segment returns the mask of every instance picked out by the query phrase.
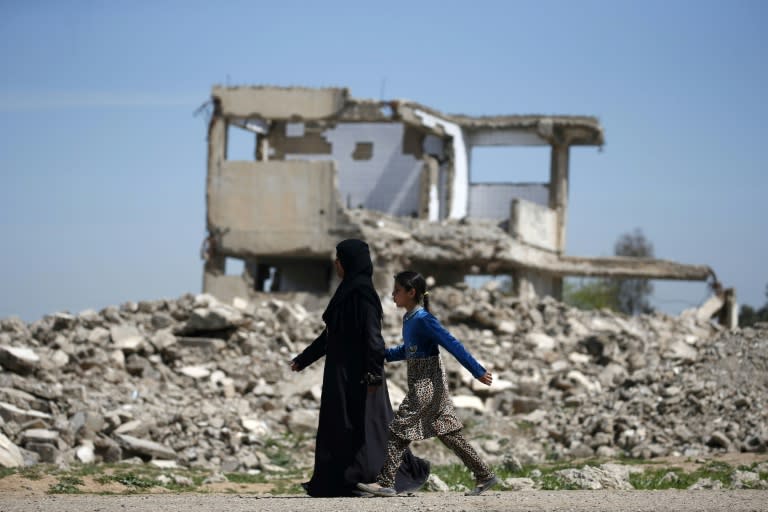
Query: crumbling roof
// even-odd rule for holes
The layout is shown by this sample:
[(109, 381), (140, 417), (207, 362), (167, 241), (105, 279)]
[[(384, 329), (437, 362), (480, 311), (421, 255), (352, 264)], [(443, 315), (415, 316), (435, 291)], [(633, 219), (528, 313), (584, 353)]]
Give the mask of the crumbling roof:
[(579, 145), (604, 145), (604, 132), (597, 117), (586, 116), (548, 115), (534, 114), (512, 115), (478, 116), (471, 116), (463, 114), (446, 114), (434, 109), (415, 102), (403, 101), (394, 103), (400, 108), (406, 107), (411, 109), (420, 110), (459, 125), (464, 129), (470, 132), (487, 129), (497, 130), (512, 129), (518, 129), (536, 132), (546, 139), (557, 135), (558, 129), (566, 128), (570, 131), (577, 130), (569, 138), (569, 143)]
[(275, 120), (329, 120), (340, 118), (346, 121), (369, 122), (383, 122), (400, 120), (418, 125), (422, 124), (417, 113), (421, 112), (460, 126), (470, 133), (482, 130), (520, 130), (532, 132), (552, 143), (566, 143), (570, 145), (604, 145), (603, 129), (598, 119), (590, 116), (544, 115), (533, 114), (517, 115), (473, 116), (462, 114), (447, 114), (419, 103), (407, 100), (384, 100), (361, 99), (351, 97), (347, 88), (335, 87), (319, 88), (259, 86), (225, 87), (215, 85), (211, 94), (219, 104), (223, 115), (231, 117), (251, 117)]

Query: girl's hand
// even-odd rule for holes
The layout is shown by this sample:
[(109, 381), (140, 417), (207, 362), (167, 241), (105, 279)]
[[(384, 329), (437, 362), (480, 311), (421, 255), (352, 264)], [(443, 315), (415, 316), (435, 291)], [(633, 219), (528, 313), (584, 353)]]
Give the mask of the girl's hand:
[(491, 373), (490, 372), (486, 372), (483, 376), (479, 377), (480, 382), (488, 386), (490, 386), (492, 382), (493, 378)]
[(298, 372), (302, 370), (296, 362), (296, 361), (293, 360), (289, 362), (291, 370), (295, 372)]

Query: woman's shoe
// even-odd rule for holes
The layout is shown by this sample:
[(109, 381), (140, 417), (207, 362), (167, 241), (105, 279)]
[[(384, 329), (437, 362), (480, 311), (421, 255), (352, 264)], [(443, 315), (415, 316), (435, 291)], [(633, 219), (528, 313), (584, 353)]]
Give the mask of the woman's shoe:
[(359, 483), (355, 486), (360, 490), (380, 497), (392, 497), (397, 495), (397, 491), (393, 488), (389, 487), (383, 487), (377, 483), (373, 483), (367, 484), (363, 483)]
[(499, 482), (498, 478), (494, 475), (486, 480), (477, 482), (476, 487), (472, 490), (465, 493), (466, 496), (474, 496), (482, 494), (485, 491), (498, 484)]

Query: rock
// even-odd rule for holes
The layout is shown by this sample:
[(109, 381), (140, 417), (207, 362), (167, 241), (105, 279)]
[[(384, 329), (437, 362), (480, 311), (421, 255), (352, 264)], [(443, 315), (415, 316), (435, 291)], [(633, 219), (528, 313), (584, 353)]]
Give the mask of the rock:
[(135, 326), (123, 324), (123, 325), (114, 326), (110, 328), (110, 334), (114, 347), (121, 350), (129, 352), (135, 352), (143, 348), (145, 340), (144, 337)]
[(70, 418), (69, 423), (72, 430), (81, 438), (91, 438), (105, 427), (105, 420), (99, 413), (92, 411), (79, 411)]
[(111, 335), (109, 330), (102, 327), (96, 327), (88, 333), (87, 339), (88, 343), (94, 345), (106, 345), (110, 339)]
[(449, 486), (441, 479), (435, 474), (431, 473), (428, 478), (424, 485), (424, 489), (428, 491), (441, 492), (449, 492), (450, 490)]
[(175, 321), (169, 314), (161, 312), (157, 312), (152, 315), (151, 319), (151, 323), (152, 327), (156, 330), (165, 329), (170, 327), (174, 325)]
[(0, 398), (5, 402), (20, 408), (33, 409), (40, 411), (45, 409), (47, 405), (44, 401), (39, 399), (31, 394), (17, 389), (5, 387), (0, 387)]
[(528, 491), (535, 490), (536, 486), (535, 481), (531, 478), (514, 478), (510, 477), (503, 480), (502, 482), (502, 486), (505, 490), (514, 491)]
[(610, 363), (598, 374), (598, 380), (603, 388), (614, 388), (622, 385), (629, 375), (625, 367), (615, 363)]
[(612, 464), (604, 464), (599, 467), (585, 466), (580, 469), (568, 469), (556, 471), (554, 474), (564, 482), (569, 485), (573, 485), (580, 489), (591, 490), (609, 489), (630, 490), (634, 489), (629, 480), (630, 467)]
[(55, 350), (51, 355), (49, 363), (52, 369), (57, 369), (65, 367), (69, 363), (70, 359), (68, 354), (61, 350)]
[(678, 340), (673, 343), (662, 353), (662, 357), (669, 359), (675, 359), (692, 362), (696, 360), (698, 353), (696, 349), (682, 340)]
[(192, 479), (188, 477), (182, 475), (178, 475), (174, 474), (171, 478), (176, 485), (187, 487), (193, 487), (194, 483)]
[(24, 347), (14, 347), (6, 345), (0, 345), (0, 365), (12, 371), (24, 374), (30, 373), (36, 369), (39, 364), (40, 360), (39, 356), (32, 349)]
[(0, 467), (10, 468), (19, 467), (24, 465), (24, 459), (21, 452), (17, 446), (0, 431)]
[(713, 447), (719, 448), (723, 448), (727, 451), (731, 448), (731, 440), (723, 433), (718, 431), (714, 431), (709, 437), (706, 444)]
[(108, 356), (109, 360), (116, 368), (120, 369), (124, 369), (126, 365), (126, 360), (124, 352), (120, 349), (116, 349), (116, 350), (109, 352)]
[(605, 446), (599, 446), (595, 451), (595, 455), (600, 458), (605, 459), (615, 459), (618, 455), (618, 451), (613, 447), (603, 445)]
[(147, 432), (150, 426), (144, 424), (141, 420), (132, 420), (118, 426), (114, 431), (115, 434), (124, 434), (141, 435)]
[(756, 472), (740, 470), (736, 469), (731, 476), (732, 482), (732, 487), (736, 489), (747, 489), (756, 488), (760, 481), (760, 475)]
[(241, 463), (244, 467), (248, 469), (257, 468), (261, 468), (261, 462), (258, 456), (252, 453), (247, 453), (245, 454), (239, 455), (239, 459)]
[(53, 322), (51, 327), (53, 331), (66, 330), (70, 329), (74, 326), (75, 320), (76, 320), (74, 316), (68, 313), (63, 313), (55, 313), (49, 317)]
[(456, 395), (452, 397), (452, 400), (455, 408), (460, 409), (470, 409), (481, 413), (485, 412), (485, 407), (482, 400), (478, 396), (464, 395)]
[(318, 412), (313, 410), (301, 409), (290, 412), (287, 421), (288, 430), (294, 433), (311, 433), (316, 431), (318, 423)]
[(182, 374), (197, 380), (209, 377), (211, 373), (211, 371), (205, 367), (201, 366), (187, 366), (177, 370)]
[(568, 449), (567, 454), (571, 457), (577, 459), (583, 459), (590, 458), (594, 456), (594, 452), (592, 448), (588, 445), (581, 443), (575, 443)]
[(179, 467), (179, 466), (176, 460), (153, 459), (150, 462), (151, 465), (162, 469), (175, 469)]
[(22, 424), (37, 420), (51, 420), (51, 415), (42, 412), (26, 409), (22, 409), (6, 402), (0, 402), (0, 417), (2, 417), (4, 421), (9, 422), (13, 421), (17, 423)]
[(512, 412), (515, 414), (526, 414), (541, 408), (544, 404), (541, 399), (529, 397), (515, 396), (512, 400)]
[(108, 463), (117, 462), (122, 459), (122, 449), (117, 442), (110, 438), (104, 437), (97, 437), (94, 441), (94, 448), (97, 455), (101, 457), (104, 462)]
[(199, 332), (204, 332), (217, 331), (230, 328), (234, 328), (242, 322), (242, 313), (238, 310), (222, 304), (216, 304), (207, 308), (197, 308), (193, 310), (183, 330), (187, 334)]
[(506, 454), (503, 458), (502, 463), (502, 467), (507, 471), (516, 473), (522, 471), (523, 467), (521, 463), (517, 457), (511, 454)]
[(266, 422), (257, 417), (251, 416), (241, 417), (241, 423), (244, 429), (251, 433), (255, 434), (259, 437), (264, 437), (268, 435), (270, 431), (269, 427)]
[(33, 429), (35, 428), (26, 430), (21, 433), (21, 437), (25, 445), (30, 442), (55, 444), (59, 439), (59, 433), (55, 431), (46, 429)]
[(502, 447), (498, 441), (494, 439), (490, 439), (492, 440), (487, 440), (482, 443), (482, 448), (486, 453), (491, 454), (497, 454), (502, 451)]
[(26, 449), (38, 454), (41, 462), (50, 463), (55, 463), (59, 453), (57, 447), (50, 443), (28, 442), (25, 446)]
[(157, 351), (162, 351), (171, 347), (177, 343), (176, 335), (175, 337), (170, 330), (164, 329), (156, 332), (150, 338), (150, 343), (154, 346)]
[(176, 455), (175, 451), (168, 447), (150, 440), (141, 439), (127, 435), (117, 435), (118, 439), (128, 451), (154, 458), (163, 459), (175, 459)]
[(496, 331), (501, 333), (508, 334), (514, 334), (517, 332), (518, 328), (517, 324), (513, 321), (509, 320), (501, 320), (496, 326)]
[(557, 344), (554, 338), (542, 333), (532, 332), (527, 334), (525, 338), (526, 344), (538, 353), (550, 352), (550, 351), (554, 350)]
[(708, 478), (702, 478), (687, 488), (690, 490), (700, 490), (704, 489), (711, 490), (719, 490), (723, 488), (723, 483), (719, 480), (715, 480)]
[(96, 459), (95, 455), (95, 451), (93, 442), (89, 440), (82, 440), (81, 445), (76, 448), (75, 453), (77, 460), (84, 464), (90, 464), (94, 463)]
[(252, 393), (257, 396), (267, 396), (272, 397), (276, 395), (275, 390), (273, 386), (267, 384), (265, 380), (262, 377), (253, 388)]
[(228, 480), (225, 475), (219, 472), (216, 472), (205, 478), (203, 482), (205, 484), (221, 483), (228, 482)]

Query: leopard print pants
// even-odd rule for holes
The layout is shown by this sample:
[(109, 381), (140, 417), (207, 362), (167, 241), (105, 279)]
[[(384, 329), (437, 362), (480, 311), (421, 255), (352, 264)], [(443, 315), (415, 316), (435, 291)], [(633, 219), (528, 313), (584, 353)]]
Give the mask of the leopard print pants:
[[(461, 460), (472, 472), (477, 481), (484, 481), (494, 476), (493, 472), (474, 449), (466, 440), (460, 430), (438, 435), (439, 439), (457, 455)], [(387, 459), (377, 479), (377, 483), (383, 487), (394, 487), (395, 475), (401, 463), (404, 454), (411, 441), (399, 437), (390, 432), (387, 447)]]

